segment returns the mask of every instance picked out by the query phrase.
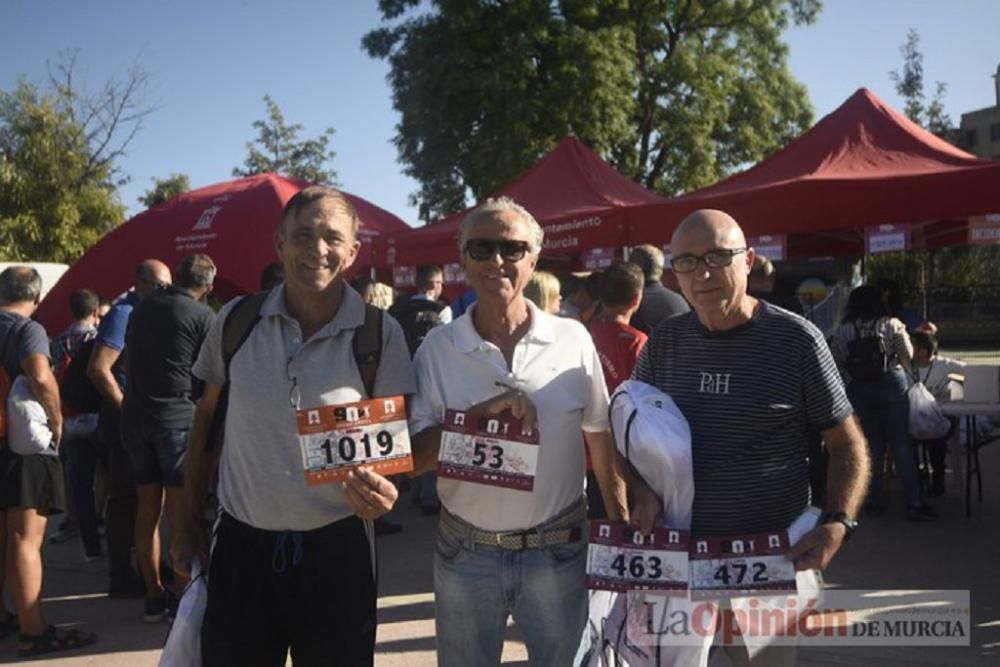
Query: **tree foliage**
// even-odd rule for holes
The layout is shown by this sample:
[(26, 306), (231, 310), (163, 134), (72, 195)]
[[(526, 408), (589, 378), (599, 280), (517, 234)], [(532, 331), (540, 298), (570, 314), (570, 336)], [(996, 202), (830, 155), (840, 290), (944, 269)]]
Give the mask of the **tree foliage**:
[(154, 187), (146, 192), (138, 198), (139, 203), (143, 205), (146, 209), (150, 209), (191, 190), (190, 178), (185, 174), (174, 173), (166, 178), (153, 178)]
[(394, 140), (406, 172), (421, 184), (412, 198), (426, 221), (464, 207), (469, 192), (479, 199), (523, 171), (567, 134), (575, 134), (623, 172), (645, 186), (668, 195), (705, 186), (778, 149), (810, 125), (812, 114), (805, 88), (791, 77), (781, 33), (790, 23), (811, 23), (819, 8), (819, 0), (481, 0), (465, 2), (433, 1), (431, 11), (419, 11), (420, 0), (379, 0), (384, 25), (366, 34), (362, 45), (372, 57), (388, 60), (394, 105), (401, 115)]
[(939, 137), (950, 140), (953, 131), (952, 122), (944, 108), (944, 96), (947, 90), (947, 84), (943, 82), (936, 82), (934, 96), (928, 102), (924, 89), (923, 54), (919, 49), (920, 36), (914, 29), (910, 29), (900, 51), (903, 58), (903, 66), (901, 70), (894, 70), (889, 73), (897, 92), (904, 100), (904, 113), (908, 118)]
[(0, 255), (4, 260), (72, 262), (104, 234), (123, 220), (124, 210), (115, 187), (127, 180), (119, 171), (116, 163), (141, 128), (143, 119), (153, 110), (143, 102), (149, 76), (136, 66), (122, 80), (110, 79), (97, 93), (89, 93), (77, 83), (76, 52), (62, 54), (56, 65), (50, 68), (48, 85), (45, 89), (22, 78), (11, 91), (0, 91)]
[(299, 139), (299, 134), (303, 129), (302, 124), (287, 125), (281, 110), (268, 94), (263, 99), (267, 109), (267, 119), (254, 121), (253, 126), (258, 132), (257, 138), (246, 144), (247, 154), (242, 168), (233, 168), (233, 176), (248, 176), (272, 172), (317, 183), (336, 184), (337, 174), (333, 168), (325, 169), (326, 163), (334, 159), (336, 153), (328, 148), (329, 142), (334, 133), (334, 128), (328, 128), (318, 137), (311, 139)]

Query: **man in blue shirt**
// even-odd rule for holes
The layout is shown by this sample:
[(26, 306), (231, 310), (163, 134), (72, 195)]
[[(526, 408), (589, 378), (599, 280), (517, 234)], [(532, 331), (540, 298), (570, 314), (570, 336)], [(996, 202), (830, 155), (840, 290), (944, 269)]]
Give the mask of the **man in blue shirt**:
[(136, 508), (136, 489), (120, 437), (120, 414), (125, 384), (124, 360), (122, 355), (128, 321), (134, 307), (139, 301), (171, 283), (171, 275), (167, 266), (158, 260), (148, 259), (137, 265), (134, 276), (134, 287), (115, 303), (100, 324), (88, 368), (88, 375), (102, 399), (98, 425), (99, 437), (106, 450), (108, 469), (107, 527), (109, 559), (109, 593), (112, 597), (144, 594), (144, 588), (131, 568), (130, 557)]

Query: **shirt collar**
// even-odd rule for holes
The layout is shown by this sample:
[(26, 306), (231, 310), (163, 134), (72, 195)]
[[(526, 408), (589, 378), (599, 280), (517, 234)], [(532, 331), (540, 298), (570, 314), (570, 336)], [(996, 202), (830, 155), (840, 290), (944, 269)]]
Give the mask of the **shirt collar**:
[[(486, 349), (487, 343), (475, 328), (473, 322), (473, 316), (479, 302), (469, 305), (468, 311), (454, 321), (456, 346), (462, 353), (469, 353), (479, 349)], [(555, 333), (553, 325), (553, 316), (543, 312), (530, 300), (525, 299), (530, 315), (530, 325), (522, 341), (531, 340), (547, 344), (555, 341)]]
[[(355, 329), (363, 325), (365, 314), (365, 304), (360, 294), (344, 282), (343, 287), (343, 298), (337, 311), (332, 319), (324, 325), (316, 335), (321, 336), (329, 336), (344, 330)], [(261, 308), (261, 318), (280, 317), (290, 321), (294, 321), (287, 308), (283, 284), (272, 289)]]

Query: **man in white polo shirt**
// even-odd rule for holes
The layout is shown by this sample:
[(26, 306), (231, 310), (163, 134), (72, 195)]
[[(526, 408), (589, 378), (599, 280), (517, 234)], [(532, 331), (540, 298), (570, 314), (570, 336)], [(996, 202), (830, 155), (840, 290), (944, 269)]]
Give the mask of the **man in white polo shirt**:
[[(361, 297), (344, 282), (343, 274), (357, 256), (357, 212), (343, 194), (328, 187), (310, 186), (289, 199), (274, 241), (285, 268), (285, 282), (271, 290), (259, 311), (260, 318), (226, 367), (223, 357), (224, 324), (235, 304), (226, 305), (212, 327), (191, 372), (207, 383), (192, 424), (185, 471), (188, 512), (183, 538), (178, 540), (175, 564), (182, 568), (194, 553), (206, 558), (206, 537), (202, 519), (205, 498), (216, 462), (221, 515), (215, 530), (209, 572), (209, 596), (202, 634), (202, 650), (205, 667), (217, 665), (284, 666), (289, 648), (295, 665), (339, 665), (355, 667), (373, 664), (376, 598), (371, 520), (390, 510), (397, 497), (394, 486), (384, 477), (362, 468), (342, 484), (307, 485), (297, 426), (297, 411), (349, 403), (368, 398), (352, 346), (354, 337), (363, 329), (367, 311)], [(415, 390), (412, 369), (404, 335), (395, 320), (378, 312), (381, 322), (381, 352), (371, 396), (407, 395)], [(209, 428), (227, 378), (229, 390), (221, 455), (207, 449)]]
[[(507, 616), (512, 615), (524, 634), (531, 664), (558, 667), (571, 664), (586, 616), (587, 598), (584, 582), (586, 548), (583, 443), (588, 447), (611, 519), (626, 517), (624, 485), (615, 471), (607, 414), (608, 398), (600, 363), (589, 334), (578, 322), (543, 313), (522, 296), (542, 246), (543, 230), (528, 212), (508, 198), (490, 200), (466, 216), (459, 235), (463, 269), (480, 299), (461, 317), (428, 333), (414, 360), (419, 393), (413, 399), (410, 421), (417, 470), (432, 468), (438, 453), (447, 409), (482, 415), (511, 415), (538, 432), (537, 465), (522, 467), (522, 478), (534, 478), (530, 491), (493, 485), (471, 478), (461, 480), (439, 476), (438, 491), (443, 506), (435, 557), (436, 630), (439, 665), (443, 667), (498, 666)], [(473, 454), (465, 465), (482, 463)], [(492, 451), (490, 463), (501, 464)]]

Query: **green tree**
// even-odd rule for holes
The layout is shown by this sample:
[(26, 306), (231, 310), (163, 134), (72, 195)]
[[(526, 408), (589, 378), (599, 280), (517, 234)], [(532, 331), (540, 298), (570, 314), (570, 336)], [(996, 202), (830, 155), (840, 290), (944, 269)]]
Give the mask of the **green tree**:
[(153, 109), (144, 103), (149, 76), (135, 65), (121, 79), (111, 78), (93, 94), (83, 93), (78, 81), (75, 51), (61, 53), (57, 62), (49, 67), (48, 85), (43, 88), (22, 78), (10, 91), (0, 91), (0, 258), (9, 261), (41, 261), (72, 262), (104, 234), (122, 221), (125, 213), (115, 188), (128, 179), (118, 169), (117, 162), (141, 128), (143, 120)]
[(935, 94), (928, 102), (924, 89), (923, 54), (919, 49), (920, 36), (914, 29), (910, 29), (900, 51), (904, 61), (902, 70), (894, 70), (889, 73), (897, 92), (904, 100), (904, 113), (908, 118), (941, 138), (952, 141), (954, 132), (951, 119), (944, 110), (944, 97), (947, 90), (947, 84), (943, 82), (935, 82)]
[(150, 209), (171, 199), (189, 191), (191, 186), (189, 177), (185, 174), (175, 173), (166, 178), (153, 178), (154, 187), (146, 192), (138, 198), (139, 203), (143, 205), (146, 209)]
[(419, 10), (420, 0), (379, 0), (384, 25), (366, 34), (362, 45), (372, 57), (388, 60), (394, 105), (401, 116), (394, 140), (406, 172), (421, 184), (411, 198), (426, 221), (464, 207), (468, 194), (480, 199), (525, 169), (566, 135), (573, 133), (633, 179), (666, 195), (703, 187), (780, 148), (812, 123), (812, 114), (805, 88), (793, 79), (787, 67), (787, 49), (779, 37), (789, 23), (811, 23), (819, 8), (819, 0), (751, 0), (666, 2), (662, 0), (482, 0), (458, 3), (435, 0), (430, 11)]
[(253, 126), (258, 132), (257, 138), (246, 144), (247, 152), (243, 167), (233, 169), (233, 176), (247, 176), (272, 172), (317, 183), (336, 184), (337, 175), (334, 169), (324, 169), (324, 165), (335, 158), (335, 152), (327, 147), (334, 132), (333, 128), (328, 128), (317, 138), (299, 140), (299, 134), (304, 127), (300, 124), (286, 125), (283, 114), (278, 106), (268, 94), (262, 98), (267, 108), (268, 119), (253, 122)]

